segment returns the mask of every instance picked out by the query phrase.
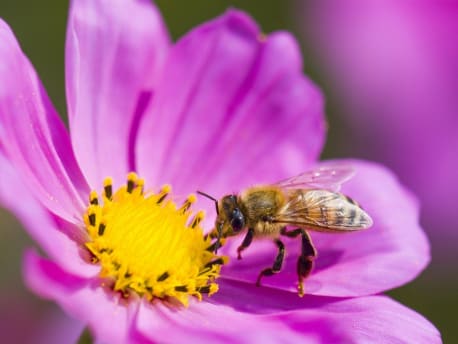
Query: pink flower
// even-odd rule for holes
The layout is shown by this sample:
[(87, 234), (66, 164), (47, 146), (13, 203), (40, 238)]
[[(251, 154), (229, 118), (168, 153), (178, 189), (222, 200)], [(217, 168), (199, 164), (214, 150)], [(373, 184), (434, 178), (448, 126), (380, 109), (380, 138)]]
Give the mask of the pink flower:
[[(419, 195), (423, 209), (422, 218), (431, 235), (441, 241), (441, 245), (445, 247), (456, 241), (458, 219), (455, 215), (455, 196), (458, 192), (458, 181), (456, 171), (458, 167), (458, 149), (457, 122), (458, 100), (456, 93), (458, 82), (458, 42), (455, 38), (458, 33), (458, 5), (453, 2), (428, 0), (420, 1), (403, 1), (348, 0), (344, 1), (330, 1), (308, 2), (298, 18), (303, 26), (311, 48), (310, 54), (316, 53), (321, 62), (322, 69), (338, 99), (339, 110), (348, 115), (350, 130), (346, 142), (352, 139), (357, 149), (351, 151), (361, 157), (369, 156), (392, 167), (406, 184)], [(451, 244), (449, 253), (455, 252), (455, 245)], [(438, 253), (443, 255), (447, 250), (439, 249)]]
[[(26, 254), (24, 267), (27, 284), (41, 296), (54, 300), (72, 316), (88, 324), (97, 340), (103, 342), (181, 342), (192, 337), (204, 342), (364, 342), (440, 342), (439, 333), (425, 318), (386, 297), (377, 294), (413, 279), (429, 262), (429, 245), (419, 225), (416, 201), (384, 167), (363, 161), (351, 161), (358, 173), (342, 190), (362, 203), (375, 221), (371, 230), (343, 236), (312, 234), (319, 253), (316, 269), (306, 283), (307, 296), (299, 298), (296, 291), (295, 258), (298, 252), (297, 242), (289, 239), (287, 247), (289, 254), (282, 273), (264, 280), (261, 289), (253, 284), (261, 269), (272, 264), (274, 253), (271, 243), (254, 242), (241, 262), (234, 259), (222, 269), (218, 292), (200, 302), (194, 297), (180, 299), (183, 286), (175, 284), (175, 297), (190, 306), (174, 306), (154, 296), (163, 281), (179, 277), (169, 274), (160, 275), (150, 291), (146, 280), (130, 271), (116, 275), (125, 265), (114, 259), (129, 259), (133, 266), (146, 265), (143, 255), (155, 257), (147, 269), (171, 263), (176, 270), (191, 262), (190, 270), (199, 268), (196, 257), (187, 256), (173, 265), (170, 256), (192, 244), (186, 233), (179, 241), (169, 226), (175, 228), (181, 214), (161, 218), (162, 207), (151, 204), (151, 211), (141, 213), (140, 207), (122, 206), (138, 202), (144, 208), (140, 190), (156, 190), (164, 183), (170, 183), (178, 195), (201, 189), (218, 196), (256, 183), (273, 182), (315, 166), (324, 140), (323, 102), (319, 90), (302, 74), (301, 58), (295, 40), (286, 32), (276, 32), (264, 37), (249, 16), (233, 10), (197, 28), (172, 45), (158, 12), (148, 1), (106, 1), (80, 0), (72, 2), (67, 35), (66, 80), (70, 135), (58, 117), (35, 73), (7, 25), (2, 22), (0, 28), (0, 202), (18, 216), (46, 254), (45, 259), (32, 250)], [(131, 170), (146, 178), (144, 183), (129, 175), (134, 184), (119, 191), (119, 197), (128, 201), (116, 203), (117, 196), (111, 196), (109, 175), (113, 178), (115, 192)], [(120, 241), (104, 241), (109, 228), (125, 229)], [(200, 295), (205, 293), (197, 278), (185, 287)], [(151, 237), (132, 238), (132, 232), (143, 234), (142, 221), (146, 221)], [(105, 184), (104, 203), (90, 191), (102, 189)], [(198, 204), (211, 214), (213, 207), (207, 200)], [(201, 254), (196, 248), (202, 239), (197, 234), (193, 252)], [(233, 257), (233, 248), (230, 243), (225, 250)], [(107, 284), (108, 276), (115, 284)]]

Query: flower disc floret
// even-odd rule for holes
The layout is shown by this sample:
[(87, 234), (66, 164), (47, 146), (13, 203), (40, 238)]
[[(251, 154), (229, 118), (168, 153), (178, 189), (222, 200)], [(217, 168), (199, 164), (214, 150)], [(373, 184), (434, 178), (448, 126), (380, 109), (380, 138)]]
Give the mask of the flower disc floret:
[(201, 299), (203, 294), (213, 294), (218, 290), (218, 286), (214, 281), (219, 275), (221, 265), (226, 262), (226, 258), (217, 256), (212, 251), (211, 239), (204, 237), (200, 224), (204, 217), (204, 213), (200, 211), (195, 214), (189, 209), (196, 199), (195, 195), (190, 195), (180, 207), (168, 198), (172, 187), (166, 185), (157, 193), (144, 193), (144, 180), (138, 178), (135, 173), (129, 173), (127, 183), (113, 193), (111, 177), (104, 180), (104, 190), (101, 198), (94, 190), (90, 194), (90, 199), (84, 218), (89, 238), (85, 245), (92, 255), (92, 262), (101, 266), (100, 276), (106, 285), (128, 297), (133, 293), (143, 296), (150, 300), (154, 298), (167, 299), (174, 298), (187, 306), (189, 294)]

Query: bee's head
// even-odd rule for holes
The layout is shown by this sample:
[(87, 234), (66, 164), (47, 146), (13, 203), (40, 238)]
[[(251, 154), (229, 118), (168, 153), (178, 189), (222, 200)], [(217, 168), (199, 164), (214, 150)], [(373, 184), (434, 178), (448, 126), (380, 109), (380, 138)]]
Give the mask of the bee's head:
[(224, 196), (218, 203), (218, 214), (217, 221), (216, 225), (222, 226), (222, 236), (224, 237), (236, 235), (245, 227), (245, 218), (241, 210), (237, 201), (237, 196), (232, 194)]
[(245, 218), (238, 204), (236, 195), (230, 195), (224, 196), (219, 202), (213, 197), (201, 191), (197, 191), (197, 193), (214, 201), (216, 209), (217, 215), (215, 223), (215, 227), (217, 234), (217, 239), (215, 247), (215, 254), (220, 246), (220, 240), (225, 237), (237, 235), (245, 226)]

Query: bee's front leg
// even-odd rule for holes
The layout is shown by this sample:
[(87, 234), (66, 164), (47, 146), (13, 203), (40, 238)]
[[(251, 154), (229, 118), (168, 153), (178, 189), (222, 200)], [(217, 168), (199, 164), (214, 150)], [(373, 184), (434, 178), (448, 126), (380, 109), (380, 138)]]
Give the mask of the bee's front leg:
[(207, 233), (204, 237), (205, 240), (207, 240), (207, 238), (213, 239), (217, 239), (207, 248), (207, 251), (213, 252), (217, 252), (218, 249), (223, 246), (225, 242), (225, 238), (219, 238), (219, 241), (218, 238), (218, 230), (215, 228), (213, 228), (211, 232)]
[(241, 245), (240, 245), (237, 250), (238, 256), (239, 261), (242, 257), (241, 256), (241, 252), (245, 249), (251, 244), (254, 234), (254, 230), (253, 228), (249, 228), (247, 233)]

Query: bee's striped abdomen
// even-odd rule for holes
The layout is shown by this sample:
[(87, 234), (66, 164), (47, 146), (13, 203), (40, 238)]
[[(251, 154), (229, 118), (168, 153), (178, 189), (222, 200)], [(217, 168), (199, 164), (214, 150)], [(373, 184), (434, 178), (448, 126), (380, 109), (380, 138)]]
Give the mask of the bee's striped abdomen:
[(365, 211), (351, 198), (342, 194), (326, 190), (296, 190), (291, 196), (291, 200), (289, 205), (296, 210), (290, 214), (291, 219), (297, 218), (297, 222), (300, 223), (300, 218), (304, 219), (314, 230), (349, 231), (367, 228), (372, 224), (372, 221)]

